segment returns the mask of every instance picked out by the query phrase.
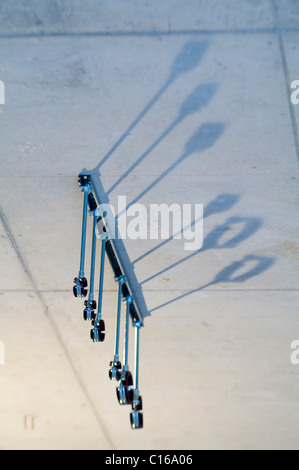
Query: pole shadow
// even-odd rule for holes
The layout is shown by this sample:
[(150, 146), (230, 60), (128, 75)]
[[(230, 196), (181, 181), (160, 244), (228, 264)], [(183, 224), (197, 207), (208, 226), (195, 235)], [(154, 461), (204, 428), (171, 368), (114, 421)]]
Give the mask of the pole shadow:
[(141, 162), (145, 160), (148, 156), (186, 117), (191, 114), (198, 112), (206, 106), (207, 106), (216, 92), (218, 85), (212, 83), (210, 84), (206, 84), (200, 85), (196, 88), (192, 94), (188, 96), (181, 106), (179, 113), (177, 117), (170, 125), (157, 139), (126, 171), (109, 189), (106, 194), (110, 194)]
[[(257, 218), (245, 217), (231, 217), (222, 225), (213, 230), (205, 239), (203, 245), (200, 249), (195, 251), (183, 259), (176, 262), (141, 282), (142, 285), (189, 260), (201, 253), (210, 249), (217, 249), (234, 248), (244, 241), (249, 238), (261, 228), (262, 224), (262, 220)], [(231, 239), (221, 244), (220, 243), (221, 238), (228, 229), (231, 229), (234, 224), (238, 225), (243, 224), (241, 231)]]
[(219, 195), (206, 206), (204, 210), (204, 218), (206, 218), (212, 215), (222, 213), (227, 211), (231, 209), (240, 199), (240, 195), (236, 194), (224, 193)]
[[(180, 300), (195, 293), (205, 289), (212, 286), (222, 283), (242, 283), (264, 272), (273, 266), (275, 259), (271, 257), (252, 255), (246, 255), (242, 260), (234, 262), (230, 265), (226, 267), (217, 274), (213, 281), (205, 285), (187, 292), (157, 307), (153, 308), (150, 312), (151, 313)], [(254, 266), (244, 273), (238, 275), (237, 272), (247, 266), (245, 264), (253, 262)]]
[(197, 67), (201, 61), (208, 48), (208, 41), (199, 41), (191, 40), (185, 44), (183, 48), (173, 61), (169, 75), (165, 82), (159, 90), (121, 136), (113, 146), (94, 169), (95, 171), (99, 170), (132, 131), (148, 113), (173, 83), (182, 75), (191, 71)]
[(136, 197), (127, 206), (118, 216), (119, 217), (131, 206), (136, 203), (149, 192), (165, 178), (172, 171), (176, 168), (185, 160), (190, 156), (195, 153), (199, 153), (212, 147), (221, 136), (223, 133), (225, 128), (225, 124), (221, 122), (216, 123), (206, 123), (201, 126), (197, 130), (186, 143), (183, 154), (173, 163), (165, 170), (146, 188)]
[[(215, 249), (234, 248), (242, 242), (250, 237), (260, 229), (262, 225), (262, 221), (260, 218), (248, 217), (231, 217), (222, 225), (218, 226), (208, 234), (205, 238), (201, 251), (205, 251), (211, 249)], [(222, 244), (220, 243), (221, 239), (226, 232), (231, 230), (234, 225), (239, 225), (243, 223), (243, 227), (239, 233), (232, 238)]]

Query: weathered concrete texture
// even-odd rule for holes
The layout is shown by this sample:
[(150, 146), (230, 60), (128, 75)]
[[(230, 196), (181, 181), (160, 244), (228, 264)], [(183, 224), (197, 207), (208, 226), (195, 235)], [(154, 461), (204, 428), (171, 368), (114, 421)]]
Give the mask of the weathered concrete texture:
[(278, 8), (280, 24), (282, 28), (291, 29), (293, 28), (298, 29), (299, 11), (299, 6), (297, 0), (276, 0), (275, 3), (277, 10)]
[(68, 33), (91, 32), (106, 32), (110, 33), (121, 32), (154, 32), (159, 31), (168, 32), (185, 30), (226, 29), (267, 28), (273, 27), (273, 14), (270, 0), (248, 0), (244, 1), (241, 8), (236, 8), (235, 0), (227, 0), (218, 4), (202, 0), (188, 0), (184, 3), (180, 0), (141, 0), (132, 0), (123, 2), (104, 0), (95, 1), (91, 0), (57, 0), (49, 2), (42, 0), (38, 2), (34, 0), (16, 0), (13, 4), (8, 0), (2, 0), (0, 9), (1, 19), (1, 32), (9, 34), (32, 33), (41, 32), (48, 33), (59, 32)]
[(298, 83), (296, 83), (296, 88), (291, 88), (292, 82), (298, 81), (299, 73), (299, 65), (297, 60), (299, 47), (299, 33), (289, 33), (285, 32), (282, 36), (282, 42), (286, 55), (288, 66), (287, 75), (290, 94), (295, 92), (295, 96), (297, 104), (291, 106), (294, 116), (294, 130), (296, 137), (297, 144), (299, 145), (298, 129), (299, 119), (299, 108), (298, 99), (299, 95), (298, 90)]
[[(0, 447), (4, 449), (245, 449), (298, 449), (298, 414), (299, 368), (290, 363), (291, 342), (298, 338), (298, 154), (298, 106), (290, 104), (290, 82), (299, 79), (297, 59), (299, 32), (294, 31), (297, 3), (290, 0), (128, 1), (2, 1), (0, 5), (0, 78), (5, 84), (5, 105), (0, 106), (1, 137), (0, 212), (0, 340), (5, 347), (5, 364), (0, 364)], [(107, 334), (104, 344), (93, 344), (89, 337), (90, 324), (82, 320), (83, 301), (73, 298), (72, 282), (79, 269), (82, 199), (77, 182), (77, 175), (84, 167), (102, 183), (112, 205), (117, 209), (118, 196), (126, 196), (128, 203), (143, 203), (149, 215), (152, 204), (204, 204), (204, 240), (201, 250), (185, 251), (184, 240), (124, 240), (150, 313), (141, 332), (140, 388), (144, 403), (144, 430), (130, 430), (128, 408), (117, 405), (115, 385), (108, 380), (109, 361), (113, 359), (116, 289), (111, 269), (107, 267), (104, 285), (104, 314)], [(90, 240), (88, 236), (86, 270), (89, 274)], [(130, 342), (130, 365), (133, 370), (133, 346)], [(97, 252), (96, 286), (100, 260)]]

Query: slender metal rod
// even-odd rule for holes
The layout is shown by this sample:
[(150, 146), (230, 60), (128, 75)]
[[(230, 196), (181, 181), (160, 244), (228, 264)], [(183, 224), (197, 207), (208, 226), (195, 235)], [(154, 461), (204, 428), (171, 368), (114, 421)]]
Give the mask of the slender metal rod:
[(117, 316), (116, 327), (115, 346), (115, 350), (114, 361), (119, 361), (119, 347), (120, 327), (121, 308), (122, 292), (122, 285), (124, 281), (124, 276), (120, 276), (117, 280), (118, 280), (118, 295)]
[(129, 323), (130, 305), (132, 300), (131, 296), (127, 298), (126, 303), (126, 311), (125, 330), (125, 335), (124, 354), (124, 361), (123, 368), (124, 370), (128, 370), (128, 363), (129, 335)]
[(135, 390), (138, 391), (139, 379), (139, 338), (140, 322), (136, 322), (134, 325), (135, 327), (135, 364), (134, 368), (135, 376), (135, 383), (134, 381), (135, 386)]
[(94, 299), (94, 280), (95, 266), (96, 246), (96, 233), (97, 217), (94, 213), (93, 218), (93, 223), (92, 244), (91, 260), (90, 277), (90, 282), (89, 297), (89, 301), (93, 301)]
[(84, 188), (84, 193), (83, 210), (82, 227), (81, 246), (80, 267), (79, 273), (79, 277), (81, 280), (84, 276), (84, 268), (85, 254), (86, 236), (87, 216), (88, 195), (88, 190)]
[(106, 246), (107, 237), (103, 237), (102, 240), (101, 260), (100, 274), (99, 287), (98, 307), (97, 318), (97, 320), (101, 320), (102, 312), (102, 306), (103, 290), (104, 274), (105, 254), (105, 244)]

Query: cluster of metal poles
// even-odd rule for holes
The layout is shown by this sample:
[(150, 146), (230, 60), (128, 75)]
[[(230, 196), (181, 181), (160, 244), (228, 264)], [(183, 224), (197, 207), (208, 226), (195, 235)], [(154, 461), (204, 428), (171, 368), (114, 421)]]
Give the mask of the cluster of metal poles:
[[(79, 175), (79, 186), (84, 195), (83, 207), (80, 264), (78, 276), (74, 278), (73, 292), (75, 297), (87, 298), (84, 303), (83, 317), (85, 321), (91, 321), (90, 337), (93, 342), (104, 342), (106, 333), (104, 321), (102, 317), (102, 310), (104, 275), (106, 253), (109, 249), (109, 260), (115, 275), (115, 280), (118, 285), (118, 293), (116, 323), (114, 357), (110, 363), (109, 378), (120, 383), (115, 391), (120, 405), (131, 405), (130, 421), (132, 429), (139, 429), (143, 427), (142, 398), (139, 392), (139, 355), (140, 329), (143, 325), (142, 319), (131, 315), (131, 308), (134, 303), (134, 298), (130, 291), (129, 281), (126, 277), (123, 269), (118, 262), (117, 253), (113, 254), (113, 241), (109, 235), (109, 231), (105, 222), (105, 216), (95, 198), (90, 175)], [(85, 261), (87, 220), (88, 212), (93, 219), (92, 228), (92, 241), (89, 286), (85, 273)], [(130, 316), (132, 318), (132, 324), (135, 331), (134, 364), (134, 380), (128, 364)], [(95, 300), (94, 284), (97, 240), (101, 240), (101, 249), (99, 282), (98, 301)], [(122, 301), (126, 306), (123, 365), (120, 360), (119, 349)]]

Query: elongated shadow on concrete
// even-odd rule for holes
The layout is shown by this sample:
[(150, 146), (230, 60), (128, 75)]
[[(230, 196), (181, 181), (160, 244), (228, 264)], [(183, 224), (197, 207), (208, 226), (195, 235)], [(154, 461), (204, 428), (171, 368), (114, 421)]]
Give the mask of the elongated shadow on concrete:
[[(141, 282), (142, 285), (189, 260), (209, 249), (215, 249), (234, 248), (257, 232), (262, 225), (262, 220), (258, 218), (240, 217), (230, 217), (226, 222), (226, 223), (218, 227), (208, 234), (204, 241), (203, 246), (186, 257), (176, 262)], [(233, 225), (241, 225), (241, 230), (231, 238), (223, 243), (221, 243), (221, 238), (228, 230), (232, 231)]]
[(178, 126), (180, 122), (184, 120), (189, 114), (193, 114), (199, 111), (209, 104), (217, 89), (217, 84), (211, 84), (207, 84), (199, 85), (194, 91), (183, 103), (180, 109), (177, 117), (170, 125), (156, 140), (126, 171), (111, 187), (106, 193), (109, 194), (131, 173), (135, 170), (138, 165), (147, 158), (150, 153)]
[[(233, 263), (226, 267), (217, 274), (213, 281), (205, 285), (187, 292), (157, 307), (153, 308), (150, 312), (151, 313), (200, 291), (212, 286), (222, 283), (242, 283), (252, 278), (261, 274), (273, 266), (276, 260), (272, 257), (269, 257), (253, 255), (247, 255), (241, 260)], [(243, 272), (242, 272), (248, 264), (249, 268), (247, 271)], [(242, 271), (241, 272), (238, 276), (238, 271)], [(250, 268), (251, 263), (254, 265)]]
[(168, 78), (159, 90), (121, 136), (109, 151), (94, 169), (98, 171), (101, 167), (110, 157), (132, 131), (148, 113), (173, 83), (182, 75), (195, 69), (199, 64), (208, 48), (208, 41), (197, 41), (193, 40), (186, 43), (181, 51), (174, 60)]
[[(202, 247), (201, 251), (205, 251), (211, 249), (216, 249), (233, 248), (256, 233), (260, 229), (262, 225), (262, 221), (260, 218), (248, 217), (231, 217), (222, 225), (218, 226), (206, 236)], [(234, 236), (225, 242), (221, 243), (221, 238), (229, 232), (233, 230), (234, 225), (238, 226), (239, 225), (241, 226), (241, 230)]]
[(207, 205), (204, 209), (204, 218), (206, 218), (212, 215), (222, 213), (227, 211), (231, 209), (240, 199), (240, 195), (236, 194), (224, 193), (219, 195)]
[[(212, 147), (217, 141), (223, 133), (225, 128), (225, 124), (221, 122), (215, 123), (206, 123), (201, 126), (197, 130), (186, 143), (183, 154), (165, 170), (132, 201), (127, 205), (126, 210), (132, 205), (136, 203), (149, 192), (157, 185), (168, 175), (190, 156), (195, 153), (200, 153)], [(125, 210), (118, 215), (119, 218), (125, 211)]]

